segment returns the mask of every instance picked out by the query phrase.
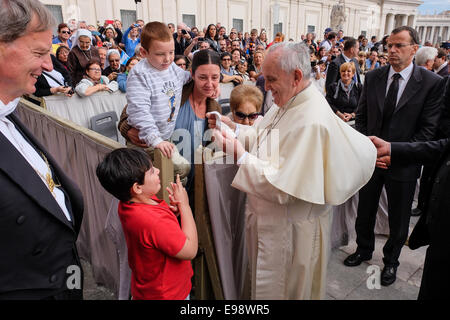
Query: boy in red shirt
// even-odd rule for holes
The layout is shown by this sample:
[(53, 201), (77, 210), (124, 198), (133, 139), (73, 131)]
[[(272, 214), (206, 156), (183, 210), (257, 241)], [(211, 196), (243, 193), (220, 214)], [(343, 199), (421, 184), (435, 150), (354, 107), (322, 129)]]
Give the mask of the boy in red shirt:
[[(99, 181), (106, 190), (120, 200), (118, 212), (122, 225), (128, 249), (128, 260), (132, 273), (131, 292), (134, 300), (183, 300), (189, 297), (193, 272), (190, 261), (196, 256), (198, 245), (196, 226), (189, 205), (188, 194), (181, 184), (178, 174), (176, 183), (171, 183), (171, 188), (167, 188), (170, 200), (170, 205), (166, 204), (164, 200), (159, 200), (156, 196), (161, 187), (159, 177), (159, 169), (153, 167), (149, 157), (143, 150), (122, 148), (113, 151), (99, 164), (96, 171)], [(175, 214), (179, 214), (181, 218), (181, 228), (179, 223)]]

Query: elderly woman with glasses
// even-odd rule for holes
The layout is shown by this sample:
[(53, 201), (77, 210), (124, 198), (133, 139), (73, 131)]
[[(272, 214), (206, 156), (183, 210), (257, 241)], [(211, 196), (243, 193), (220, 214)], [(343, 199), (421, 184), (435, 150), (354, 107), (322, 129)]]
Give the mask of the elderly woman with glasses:
[(80, 96), (85, 97), (90, 96), (95, 93), (103, 91), (114, 92), (118, 90), (118, 83), (115, 81), (111, 81), (105, 76), (101, 76), (101, 68), (99, 62), (91, 62), (87, 64), (85, 74), (82, 80), (78, 84), (75, 89), (75, 90)]
[(257, 119), (261, 119), (260, 112), (263, 102), (263, 95), (261, 91), (255, 86), (251, 85), (239, 85), (232, 90), (230, 97), (230, 105), (231, 113), (229, 116), (233, 122), (244, 125), (253, 125)]
[(106, 60), (108, 61), (109, 65), (109, 66), (104, 69), (102, 73), (102, 75), (107, 76), (110, 81), (117, 80), (118, 73), (119, 74), (123, 73), (126, 71), (126, 67), (120, 63), (121, 58), (120, 57), (120, 52), (116, 49), (111, 49), (107, 51)]
[(73, 84), (76, 86), (83, 78), (85, 74), (86, 66), (91, 62), (95, 61), (100, 63), (100, 57), (97, 49), (92, 44), (92, 35), (90, 31), (86, 29), (78, 29), (76, 36), (75, 44), (68, 56), (68, 61), (67, 65), (72, 78)]

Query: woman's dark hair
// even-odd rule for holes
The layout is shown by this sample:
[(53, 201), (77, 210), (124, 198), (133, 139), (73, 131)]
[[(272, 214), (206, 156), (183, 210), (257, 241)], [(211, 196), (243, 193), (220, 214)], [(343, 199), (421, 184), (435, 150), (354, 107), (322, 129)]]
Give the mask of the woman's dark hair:
[(194, 75), (196, 70), (200, 65), (214, 64), (218, 66), (220, 69), (220, 57), (218, 53), (212, 50), (201, 50), (194, 55), (192, 63), (192, 72)]
[(95, 60), (92, 60), (94, 61), (90, 61), (86, 66), (85, 69), (85, 73), (87, 73), (87, 72), (91, 67), (91, 66), (95, 64), (99, 66), (101, 69), (101, 65), (99, 61)]
[(134, 183), (144, 184), (145, 173), (152, 168), (152, 164), (150, 158), (143, 150), (128, 148), (119, 148), (106, 155), (101, 163), (99, 163), (96, 169), (96, 174), (100, 182), (104, 189), (117, 198), (122, 201), (129, 201), (131, 197), (130, 191)]
[(139, 60), (137, 57), (133, 56), (134, 57), (129, 58), (126, 64), (126, 67), (128, 67), (130, 63), (134, 60), (140, 61)]
[(231, 55), (236, 51), (238, 51), (239, 52), (241, 57), (243, 56), (242, 51), (239, 49), (234, 49), (231, 51)]
[(222, 54), (221, 52), (220, 58), (221, 60), (226, 57), (232, 58), (232, 57), (231, 53), (227, 52), (223, 52)]
[(60, 45), (56, 51), (55, 56), (58, 58), (61, 51), (64, 50), (68, 50), (66, 51), (70, 52), (70, 49), (68, 47), (61, 45), (61, 47)]
[(186, 56), (182, 55), (175, 55), (174, 62), (179, 61), (177, 60), (183, 59), (185, 61), (186, 65), (186, 70), (189, 69), (189, 62), (190, 62), (188, 58)]
[[(209, 25), (208, 25), (205, 36), (205, 38), (210, 38), (208, 39), (216, 40), (217, 42), (218, 38), (218, 31), (215, 24), (211, 24)], [(210, 33), (210, 29), (211, 27), (215, 27), (216, 29), (216, 33), (214, 39), (211, 38)]]

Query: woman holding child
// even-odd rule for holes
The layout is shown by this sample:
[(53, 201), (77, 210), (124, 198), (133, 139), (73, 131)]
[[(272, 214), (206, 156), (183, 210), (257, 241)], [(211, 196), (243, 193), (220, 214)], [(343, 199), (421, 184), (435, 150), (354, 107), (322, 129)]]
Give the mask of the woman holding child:
[[(186, 187), (189, 193), (193, 185), (192, 183), (194, 175), (194, 155), (196, 148), (200, 145), (204, 145), (207, 141), (203, 141), (204, 132), (207, 128), (206, 112), (221, 111), (220, 105), (212, 97), (216, 96), (218, 90), (220, 78), (220, 58), (218, 54), (210, 50), (201, 50), (193, 58), (191, 69), (192, 80), (183, 86), (180, 108), (174, 120), (175, 124), (174, 133), (171, 139), (174, 143), (179, 143), (186, 146), (188, 142), (183, 140), (183, 136), (186, 132), (178, 129), (188, 130), (190, 137), (190, 148), (184, 149), (179, 153), (191, 163), (191, 170), (188, 176), (188, 183)], [(139, 138), (139, 131), (128, 124), (125, 109), (121, 117), (119, 124), (119, 130), (126, 139), (136, 145), (146, 146)]]

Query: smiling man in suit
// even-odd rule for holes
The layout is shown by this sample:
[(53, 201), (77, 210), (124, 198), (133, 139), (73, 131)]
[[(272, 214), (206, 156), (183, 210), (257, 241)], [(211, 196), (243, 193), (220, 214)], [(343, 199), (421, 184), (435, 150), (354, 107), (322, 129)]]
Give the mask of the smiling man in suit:
[[(42, 72), (51, 70), (52, 29), (54, 25), (54, 19), (49, 11), (38, 0), (1, 0), (0, 5), (0, 206), (0, 299), (82, 299), (82, 270), (75, 243), (81, 225), (83, 210), (83, 199), (80, 191), (57, 164), (53, 158), (23, 125), (13, 113), (22, 95), (34, 92), (36, 80)], [(78, 275), (80, 279), (71, 282), (72, 275)]]
[[(412, 61), (417, 50), (419, 41), (417, 33), (413, 28), (403, 26), (393, 30), (388, 41), (388, 57), (390, 65), (376, 69), (366, 75), (364, 86), (356, 114), (356, 129), (366, 135), (377, 136), (388, 142), (406, 142), (427, 141), (433, 138), (438, 124), (440, 113), (440, 104), (445, 84), (441, 77), (429, 71), (414, 65)], [(413, 164), (405, 165), (393, 165), (388, 170), (376, 169), (371, 179), (359, 192), (359, 201), (355, 226), (357, 237), (357, 248), (356, 252), (347, 257), (343, 263), (347, 266), (356, 266), (367, 260), (371, 259), (375, 242), (374, 229), (381, 191), (385, 185), (388, 201), (388, 210), (390, 235), (383, 248), (383, 258), (384, 266), (381, 276), (381, 284), (387, 286), (395, 282), (399, 256), (407, 238), (413, 198), (417, 179), (420, 174), (420, 165)]]

